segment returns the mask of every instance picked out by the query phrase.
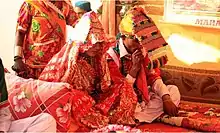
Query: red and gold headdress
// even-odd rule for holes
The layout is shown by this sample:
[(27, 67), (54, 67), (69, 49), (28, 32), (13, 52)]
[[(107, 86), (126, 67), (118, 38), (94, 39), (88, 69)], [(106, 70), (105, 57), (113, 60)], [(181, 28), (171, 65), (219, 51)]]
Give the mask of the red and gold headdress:
[(167, 59), (166, 52), (167, 44), (165, 40), (161, 34), (159, 29), (157, 27), (152, 19), (148, 16), (146, 14), (143, 8), (138, 7), (134, 7), (130, 9), (129, 9), (122, 20), (119, 26), (119, 31), (120, 29), (121, 34), (131, 38), (137, 38), (144, 49), (147, 53), (148, 56), (150, 60), (148, 67), (150, 69), (156, 68), (162, 66), (166, 64), (168, 60)]

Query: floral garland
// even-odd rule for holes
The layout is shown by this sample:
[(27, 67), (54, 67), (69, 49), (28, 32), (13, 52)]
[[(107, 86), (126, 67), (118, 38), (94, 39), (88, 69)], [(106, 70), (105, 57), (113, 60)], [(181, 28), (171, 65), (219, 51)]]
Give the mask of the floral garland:
[(119, 125), (114, 124), (110, 125), (109, 125), (105, 127), (92, 131), (96, 133), (99, 132), (128, 132), (137, 133), (141, 133), (141, 130), (139, 129), (132, 128), (128, 126)]

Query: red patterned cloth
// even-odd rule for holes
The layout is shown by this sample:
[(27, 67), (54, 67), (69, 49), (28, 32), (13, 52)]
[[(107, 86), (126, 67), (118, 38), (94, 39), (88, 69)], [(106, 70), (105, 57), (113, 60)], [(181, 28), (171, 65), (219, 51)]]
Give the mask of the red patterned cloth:
[[(106, 37), (104, 31), (100, 22), (95, 12), (92, 11), (85, 14), (82, 17), (76, 26), (76, 30), (80, 32), (77, 35), (78, 40), (71, 43), (72, 44), (67, 44), (62, 48), (60, 52), (55, 55), (47, 65), (42, 73), (39, 78), (39, 79), (47, 81), (60, 82), (60, 81), (65, 82), (67, 82), (74, 86), (74, 88), (81, 90), (83, 89), (87, 91), (91, 89), (93, 83), (94, 85), (94, 76), (98, 75), (102, 76), (106, 78), (104, 82), (110, 82), (108, 78), (107, 72), (104, 72), (105, 68), (105, 64), (101, 60), (103, 53), (107, 50), (109, 46), (108, 43), (102, 43), (102, 49), (99, 54), (94, 57), (93, 61), (91, 64), (87, 63), (82, 54), (97, 43), (98, 42), (106, 42)], [(87, 76), (81, 76), (85, 74), (89, 75)]]
[(155, 123), (157, 122), (153, 123), (147, 124), (149, 123), (145, 124), (143, 124), (135, 128), (142, 130), (140, 131), (144, 132), (195, 132), (194, 130), (186, 129), (187, 128), (178, 127), (162, 123)]
[[(81, 120), (81, 124), (91, 127), (97, 127), (105, 125), (108, 121), (104, 119), (102, 121), (103, 116), (104, 116), (108, 116), (108, 120), (112, 123), (123, 124), (134, 124), (134, 112), (137, 101), (136, 95), (132, 87), (124, 82), (124, 80), (112, 83), (112, 79), (110, 79), (110, 73), (106, 59), (104, 54), (111, 44), (107, 42), (105, 34), (101, 24), (96, 14), (92, 11), (84, 14), (76, 26), (76, 30), (79, 28), (78, 40), (64, 46), (59, 53), (54, 56), (45, 68), (39, 78), (40, 80), (56, 82), (64, 82), (68, 83), (72, 85), (74, 89), (81, 90), (87, 94), (92, 95), (96, 102), (93, 107), (95, 111), (100, 111), (102, 116), (90, 114), (91, 113), (87, 114), (86, 120), (84, 121)], [(101, 44), (102, 48), (98, 54), (94, 57), (90, 57), (84, 52), (98, 43)], [(98, 125), (89, 125), (93, 122)]]
[[(78, 125), (79, 129), (84, 124), (91, 128), (98, 128), (107, 125), (108, 120), (107, 117), (103, 116), (98, 112), (94, 111), (92, 107), (94, 103), (94, 100), (84, 92), (73, 89), (69, 84), (65, 83), (61, 83), (47, 82), (38, 80), (28, 79), (24, 79), (16, 76), (12, 74), (6, 74), (6, 79), (8, 90), (9, 96), (8, 100), (10, 104), (10, 110), (15, 120), (29, 117), (34, 116), (43, 112), (46, 112), (52, 115), (56, 119), (57, 123), (57, 131), (65, 132), (69, 131), (72, 127), (70, 126)], [(94, 121), (87, 121), (91, 119)]]
[(21, 32), (25, 33), (25, 37), (23, 47), (24, 60), (26, 64), (30, 67), (29, 75), (33, 75), (32, 78), (38, 78), (43, 69), (53, 56), (55, 54), (60, 51), (60, 49), (64, 46), (66, 37), (66, 25), (74, 26), (78, 18), (74, 11), (72, 6), (68, 0), (64, 1), (55, 1), (54, 4), (48, 1), (44, 0), (25, 0), (21, 7), (19, 12), (19, 16), (17, 20), (17, 30)]
[(189, 129), (193, 129), (197, 131), (214, 132), (220, 132), (220, 107), (212, 106), (213, 105), (205, 106), (200, 103), (201, 104), (190, 102), (183, 102), (185, 103), (181, 103), (179, 109), (180, 109), (178, 117), (170, 117), (166, 115), (162, 115), (159, 119), (158, 117), (158, 121), (176, 126), (178, 126)]

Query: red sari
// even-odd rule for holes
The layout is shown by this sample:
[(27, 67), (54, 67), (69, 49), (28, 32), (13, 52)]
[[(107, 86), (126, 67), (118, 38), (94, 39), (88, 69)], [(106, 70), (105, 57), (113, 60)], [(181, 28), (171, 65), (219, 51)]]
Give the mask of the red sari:
[[(59, 53), (54, 56), (45, 68), (38, 79), (47, 81), (56, 82), (66, 82), (72, 85), (75, 89), (80, 90), (91, 96), (95, 99), (96, 103), (94, 103), (90, 110), (87, 110), (88, 114), (86, 114), (87, 118), (84, 124), (88, 127), (92, 123), (95, 128), (100, 127), (107, 124), (110, 120), (110, 123), (125, 124), (134, 124), (133, 116), (137, 101), (136, 95), (132, 87), (124, 84), (125, 80), (119, 80), (112, 85), (112, 79), (110, 79), (110, 75), (106, 58), (105, 59), (106, 54), (104, 54), (107, 50), (111, 44), (107, 43), (104, 43), (103, 47), (101, 52), (94, 57), (89, 57), (84, 55), (85, 50), (86, 51), (95, 44), (92, 40), (96, 40), (96, 42), (107, 42), (106, 41), (104, 30), (101, 26), (96, 14), (93, 12), (89, 12), (83, 16), (78, 24), (79, 26), (81, 23), (85, 24), (82, 26), (86, 27), (85, 22), (91, 26), (87, 34), (86, 40), (79, 42), (74, 42), (71, 44), (66, 44)], [(73, 105), (72, 110), (73, 114), (80, 114), (75, 109)], [(82, 117), (78, 115), (78, 119), (82, 124)], [(102, 119), (105, 115), (108, 119)], [(82, 34), (85, 35), (85, 33)]]
[(70, 3), (63, 1), (57, 1), (53, 4), (48, 1), (33, 0), (35, 1), (30, 0), (26, 0), (21, 7), (19, 13), (17, 24), (17, 30), (26, 34), (24, 41), (23, 48), (24, 62), (29, 66), (30, 70), (29, 74), (31, 78), (38, 78), (38, 77), (45, 66), (56, 53), (60, 51), (60, 49), (64, 46), (66, 38), (66, 25), (74, 26), (78, 18), (77, 17)]

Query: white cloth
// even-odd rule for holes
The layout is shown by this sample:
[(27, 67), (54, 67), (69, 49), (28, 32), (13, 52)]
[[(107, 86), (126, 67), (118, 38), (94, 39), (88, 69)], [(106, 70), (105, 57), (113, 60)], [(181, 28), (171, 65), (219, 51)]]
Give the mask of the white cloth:
[(10, 127), (12, 121), (11, 120), (12, 116), (10, 112), (9, 107), (4, 107), (0, 109), (0, 131), (8, 131)]
[(41, 132), (56, 132), (56, 122), (54, 118), (49, 114), (45, 113), (42, 113), (38, 115), (31, 117), (30, 117), (23, 119), (12, 121), (12, 116), (10, 112), (9, 107), (5, 107), (0, 109), (0, 131), (9, 132), (30, 132), (34, 133)]
[(74, 27), (66, 25), (68, 26), (66, 26), (67, 32), (66, 42), (70, 43), (71, 42), (78, 39), (76, 37), (77, 31)]
[[(152, 87), (152, 91), (156, 93), (158, 96), (162, 98), (162, 96), (167, 95), (165, 94), (170, 94), (170, 93), (167, 87), (163, 82), (161, 78), (159, 79), (158, 79), (153, 83)], [(152, 71), (154, 71), (153, 69)]]
[[(162, 97), (157, 94), (161, 94), (165, 91), (162, 89), (157, 88), (157, 92), (149, 92), (150, 101), (149, 102), (146, 106), (144, 101), (140, 105), (138, 102), (138, 104), (135, 111), (135, 118), (139, 120), (141, 122), (145, 122), (150, 123), (160, 116), (160, 115), (164, 113), (163, 108), (163, 104)], [(169, 85), (165, 87), (169, 92), (169, 94), (172, 100), (176, 106), (178, 106), (180, 102), (180, 95), (179, 91), (177, 87), (173, 85)]]

